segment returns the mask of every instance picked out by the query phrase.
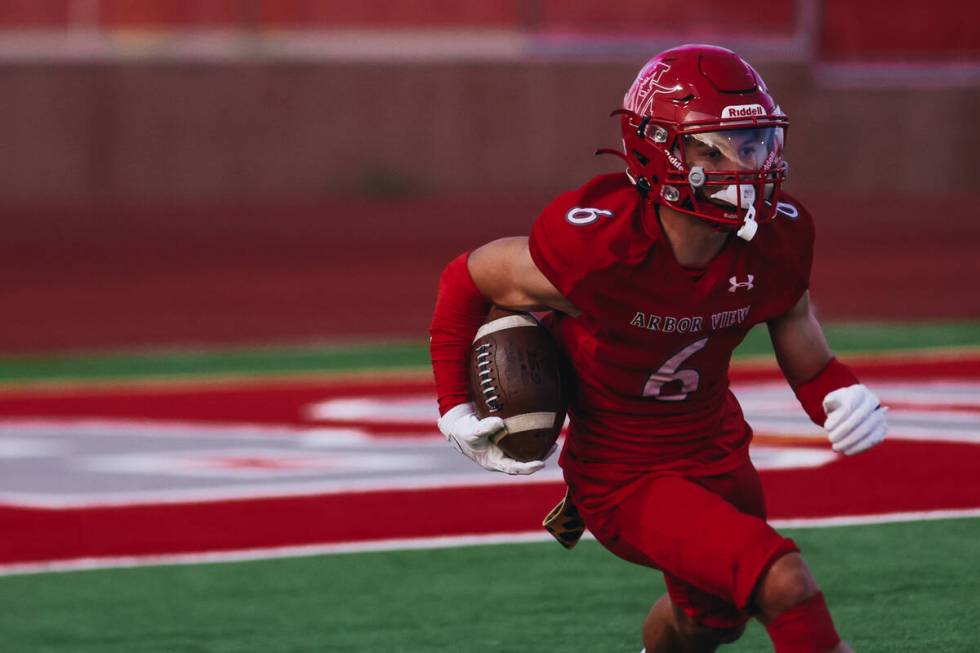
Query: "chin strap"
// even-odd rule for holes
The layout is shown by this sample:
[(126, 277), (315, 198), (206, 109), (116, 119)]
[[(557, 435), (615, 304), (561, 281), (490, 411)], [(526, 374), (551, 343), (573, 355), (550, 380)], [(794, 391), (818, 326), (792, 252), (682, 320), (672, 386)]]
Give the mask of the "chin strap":
[(713, 194), (709, 197), (734, 206), (732, 207), (747, 206), (747, 211), (742, 225), (736, 233), (737, 236), (747, 241), (751, 241), (758, 229), (758, 224), (755, 219), (756, 215), (755, 202), (755, 187), (748, 185), (732, 184)]
[(758, 228), (758, 224), (755, 219), (756, 212), (754, 204), (750, 204), (747, 211), (743, 224), (736, 233), (737, 236), (747, 241), (751, 241), (755, 234)]

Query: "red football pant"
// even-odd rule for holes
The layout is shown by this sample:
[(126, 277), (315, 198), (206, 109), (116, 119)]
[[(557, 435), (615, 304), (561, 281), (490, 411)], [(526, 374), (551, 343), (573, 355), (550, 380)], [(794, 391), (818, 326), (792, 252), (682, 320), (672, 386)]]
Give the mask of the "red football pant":
[(596, 488), (596, 484), (566, 472), (566, 477), (587, 526), (601, 543), (615, 554), (629, 561), (663, 571), (671, 600), (691, 618), (704, 626), (721, 629), (739, 626), (749, 620), (748, 605), (758, 581), (776, 559), (798, 549), (792, 540), (782, 537), (765, 522), (765, 507), (759, 476), (747, 459), (741, 467), (722, 475), (703, 477), (656, 474), (640, 477), (632, 494), (609, 510), (599, 513), (590, 512), (578, 494)]

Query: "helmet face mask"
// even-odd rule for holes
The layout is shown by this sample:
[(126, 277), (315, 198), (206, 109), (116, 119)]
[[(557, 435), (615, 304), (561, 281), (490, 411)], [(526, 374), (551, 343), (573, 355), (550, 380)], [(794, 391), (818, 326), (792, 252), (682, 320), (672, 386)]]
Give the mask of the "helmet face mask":
[(782, 160), (783, 127), (755, 127), (689, 134), (679, 138), (680, 146), (676, 154), (684, 166), (695, 174), (688, 173), (688, 181), (694, 191), (692, 203), (696, 206), (703, 200), (724, 207), (748, 210), (747, 204), (753, 204), (756, 196), (760, 194), (763, 200), (771, 200), (779, 174), (766, 174), (772, 170), (774, 162)]
[(731, 51), (711, 46), (689, 45), (666, 51), (648, 61), (624, 98), (624, 108), (613, 113), (620, 115), (627, 174), (640, 191), (650, 196), (652, 201), (704, 220), (720, 228), (740, 230), (739, 235), (750, 240), (756, 223), (773, 219), (780, 187), (788, 169), (782, 154), (788, 120), (770, 96), (759, 74)]
[(683, 136), (680, 140), (680, 152), (683, 162), (689, 167), (702, 167), (707, 173), (720, 173), (726, 171), (746, 171), (761, 170), (772, 165), (772, 161), (768, 161), (769, 157), (782, 158), (782, 127), (752, 127), (710, 132), (697, 132)]

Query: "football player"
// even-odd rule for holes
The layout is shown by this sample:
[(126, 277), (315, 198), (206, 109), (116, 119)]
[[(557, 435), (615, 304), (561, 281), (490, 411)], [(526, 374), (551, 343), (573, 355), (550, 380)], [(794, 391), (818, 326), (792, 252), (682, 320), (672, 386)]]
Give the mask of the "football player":
[(689, 44), (658, 54), (642, 68), (619, 109), (626, 172), (599, 176), (554, 200), (538, 218), (529, 236), (499, 239), (454, 259), (442, 274), (431, 330), (431, 353), (439, 397), (439, 429), (462, 453), (487, 469), (513, 474), (535, 473), (545, 462), (519, 462), (505, 456), (488, 438), (505, 427), (498, 417), (478, 418), (468, 394), (466, 372), (470, 343), (492, 304), (516, 310), (552, 311), (548, 324), (574, 370), (569, 436), (559, 459), (568, 488), (567, 500), (601, 544), (623, 559), (663, 571), (669, 591), (652, 606), (642, 631), (646, 652), (709, 651), (739, 638), (750, 616), (763, 623), (778, 653), (850, 651), (837, 634), (822, 593), (795, 544), (768, 526), (759, 478), (747, 453), (752, 433), (730, 388), (727, 372), (732, 352), (753, 325), (766, 322), (780, 367), (810, 418), (826, 429), (833, 450), (850, 456), (882, 441), (888, 428), (880, 402), (830, 350), (811, 308), (808, 290), (814, 233), (812, 219), (800, 202), (780, 190), (788, 169), (782, 151), (788, 120), (754, 69), (728, 49)]

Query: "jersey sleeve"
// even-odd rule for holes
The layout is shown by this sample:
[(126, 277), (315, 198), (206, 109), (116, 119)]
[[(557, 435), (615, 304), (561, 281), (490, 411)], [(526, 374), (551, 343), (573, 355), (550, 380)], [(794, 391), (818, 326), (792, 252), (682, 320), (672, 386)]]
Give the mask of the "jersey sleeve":
[(580, 189), (562, 194), (544, 209), (534, 224), (529, 240), (529, 250), (534, 263), (550, 282), (567, 298), (573, 301), (576, 291), (591, 272), (610, 264), (616, 257), (616, 243), (622, 223), (629, 220), (633, 207), (629, 204), (637, 193), (620, 178), (624, 176), (605, 175), (591, 181)]
[(584, 275), (581, 256), (585, 253), (582, 241), (573, 231), (562, 224), (564, 220), (562, 214), (566, 203), (561, 196), (547, 207), (535, 222), (529, 240), (529, 248), (532, 259), (537, 267), (544, 275), (564, 296), (569, 297)]

